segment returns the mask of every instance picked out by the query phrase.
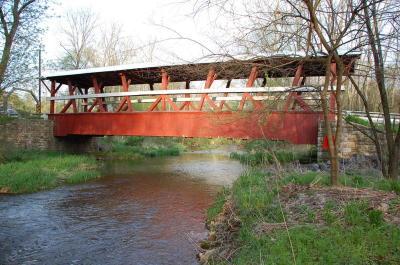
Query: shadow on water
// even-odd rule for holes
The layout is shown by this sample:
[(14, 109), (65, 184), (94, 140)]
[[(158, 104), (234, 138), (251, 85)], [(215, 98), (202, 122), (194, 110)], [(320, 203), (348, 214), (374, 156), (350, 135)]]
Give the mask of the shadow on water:
[(222, 185), (229, 185), (242, 172), (242, 168), (237, 162), (219, 154), (187, 154), (177, 157), (157, 158), (134, 161), (105, 162), (103, 179), (80, 185), (66, 186), (50, 191), (26, 195), (10, 196), (0, 196), (0, 264), (197, 264), (195, 242), (204, 237), (206, 232), (204, 225), (205, 211)]

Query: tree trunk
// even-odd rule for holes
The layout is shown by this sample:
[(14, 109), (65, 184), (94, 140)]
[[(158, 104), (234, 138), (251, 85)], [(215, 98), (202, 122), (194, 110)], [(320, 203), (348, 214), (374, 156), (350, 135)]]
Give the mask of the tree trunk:
[[(383, 111), (385, 126), (385, 131), (388, 159), (388, 177), (392, 179), (396, 179), (398, 174), (400, 145), (400, 133), (399, 130), (395, 139), (390, 116), (390, 110), (388, 97), (386, 89), (385, 78), (384, 65), (382, 53), (382, 49), (379, 29), (378, 28), (378, 22), (376, 8), (376, 3), (372, 3), (369, 8), (367, 1), (364, 0), (364, 10), (365, 22), (369, 44), (372, 52), (374, 63), (376, 80), (380, 96), (381, 104)], [(373, 23), (370, 18), (370, 17), (372, 17)], [(371, 7), (371, 13), (369, 10)]]
[(398, 129), (397, 134), (394, 145), (392, 148), (392, 152), (389, 156), (388, 175), (389, 178), (394, 180), (398, 178), (399, 174), (399, 170), (400, 150), (400, 124)]
[(330, 158), (331, 163), (331, 167), (330, 171), (331, 177), (331, 185), (337, 186), (339, 183), (339, 176), (338, 178), (339, 172), (339, 161), (338, 156), (333, 155), (333, 157), (331, 154), (331, 160)]
[(8, 104), (9, 94), (5, 92), (3, 92), (2, 97), (3, 106), (3, 110), (4, 114), (7, 114), (8, 106)]

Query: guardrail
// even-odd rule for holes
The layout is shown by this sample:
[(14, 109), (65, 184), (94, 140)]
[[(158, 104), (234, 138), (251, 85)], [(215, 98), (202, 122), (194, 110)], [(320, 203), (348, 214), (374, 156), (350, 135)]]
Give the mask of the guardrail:
[[(379, 112), (370, 112), (370, 115), (373, 121), (379, 123), (384, 123), (384, 114)], [(367, 117), (367, 113), (363, 111), (352, 111), (346, 110), (345, 109), (344, 114), (348, 115), (352, 115), (357, 116), (366, 120), (368, 120)], [(400, 123), (400, 113), (390, 113), (390, 118), (393, 122), (394, 123)]]

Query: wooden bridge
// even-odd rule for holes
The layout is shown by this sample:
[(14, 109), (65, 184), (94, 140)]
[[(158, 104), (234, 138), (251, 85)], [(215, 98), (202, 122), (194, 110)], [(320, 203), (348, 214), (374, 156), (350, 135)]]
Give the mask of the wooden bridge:
[[(116, 135), (200, 137), (265, 138), (288, 141), (297, 144), (315, 144), (317, 140), (318, 121), (323, 117), (320, 105), (320, 87), (310, 85), (318, 82), (318, 77), (325, 76), (326, 57), (303, 57), (282, 55), (256, 58), (251, 60), (231, 60), (203, 62), (194, 64), (161, 65), (151, 64), (140, 64), (67, 71), (52, 74), (41, 78), (51, 95), (49, 118), (55, 121), (54, 136), (84, 135), (91, 136)], [(346, 76), (354, 72), (354, 62), (359, 55), (343, 55), (346, 66)], [(335, 119), (335, 94), (333, 89), (330, 94), (331, 119)], [(336, 65), (333, 61), (330, 66), (331, 76), (331, 86), (335, 85)], [(289, 81), (289, 85), (279, 85)]]

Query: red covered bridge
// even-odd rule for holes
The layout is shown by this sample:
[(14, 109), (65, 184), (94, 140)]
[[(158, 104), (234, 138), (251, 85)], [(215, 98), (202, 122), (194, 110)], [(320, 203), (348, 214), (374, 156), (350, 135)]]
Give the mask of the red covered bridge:
[[(325, 76), (326, 56), (304, 57), (283, 55), (277, 56), (261, 57), (249, 60), (227, 60), (186, 64), (166, 65), (144, 64), (117, 66), (60, 72), (45, 76), (42, 80), (51, 94), (49, 118), (55, 121), (54, 136), (84, 135), (89, 136), (118, 135), (147, 136), (212, 137), (245, 138), (267, 138), (277, 140), (284, 140), (297, 144), (315, 144), (317, 140), (318, 121), (323, 117), (320, 105), (320, 87), (310, 85), (319, 81), (316, 77)], [(346, 76), (354, 71), (354, 63), (359, 55), (343, 55), (346, 66)], [(330, 92), (331, 119), (334, 119), (335, 97), (334, 92)], [(335, 82), (336, 67), (334, 61), (330, 66), (332, 86)], [(50, 85), (46, 84), (46, 80), (50, 81)]]

